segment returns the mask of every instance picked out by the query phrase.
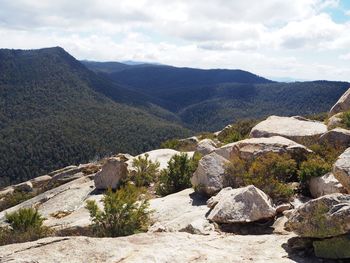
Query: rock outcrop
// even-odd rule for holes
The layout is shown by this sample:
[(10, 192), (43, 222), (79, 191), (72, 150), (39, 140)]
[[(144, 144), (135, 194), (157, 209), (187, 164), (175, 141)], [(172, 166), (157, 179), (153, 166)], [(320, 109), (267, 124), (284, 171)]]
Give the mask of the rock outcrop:
[(344, 186), (346, 190), (350, 193), (350, 148), (347, 148), (344, 153), (341, 154), (333, 166), (333, 173), (336, 179)]
[(350, 195), (336, 194), (331, 194), (309, 201), (294, 211), (286, 224), (287, 229), (293, 231), (301, 237), (320, 238), (328, 238), (345, 234), (350, 231)]
[(256, 125), (252, 130), (249, 136), (253, 138), (267, 137), (278, 136), (282, 136), (298, 142), (305, 140), (317, 140), (319, 136), (327, 132), (327, 126), (320, 122), (297, 118), (298, 117), (288, 117), (270, 116), (270, 117)]
[(204, 139), (199, 142), (196, 148), (196, 152), (200, 153), (202, 155), (206, 155), (214, 151), (214, 149), (215, 151), (217, 146), (213, 140), (209, 139)]
[(101, 199), (102, 195), (95, 197), (90, 195), (94, 189), (94, 183), (89, 177), (85, 177), (70, 182), (50, 190), (10, 208), (4, 211), (0, 212), (0, 225), (4, 223), (6, 213), (10, 213), (22, 208), (34, 207), (38, 209), (39, 213), (45, 217), (44, 225), (52, 227), (58, 230), (77, 228), (83, 228), (89, 226), (91, 223), (90, 217), (88, 212), (85, 208), (86, 202), (89, 198), (96, 198)]
[(272, 204), (271, 200), (264, 192), (252, 185), (246, 187), (234, 189), (231, 188), (225, 189), (212, 199), (208, 201), (209, 206), (213, 207), (208, 216), (208, 220), (218, 223), (245, 223), (257, 221), (263, 219), (268, 219), (273, 217), (276, 215), (276, 211)]
[(332, 116), (338, 113), (343, 112), (344, 112), (350, 109), (350, 89), (348, 89), (341, 97), (331, 109), (329, 113), (329, 116)]
[(299, 154), (301, 155), (313, 152), (306, 147), (291, 140), (280, 136), (273, 136), (268, 138), (251, 138), (225, 145), (214, 152), (222, 156), (227, 159), (231, 159), (237, 157), (239, 157), (245, 160), (250, 160), (255, 157), (262, 155), (265, 153), (273, 152), (283, 154), (281, 153)]
[(331, 172), (321, 177), (312, 177), (310, 180), (309, 185), (309, 189), (311, 194), (313, 198), (317, 198), (326, 195), (336, 193), (346, 193), (346, 190), (334, 176)]
[(191, 179), (191, 182), (196, 191), (203, 193), (207, 195), (211, 196), (215, 194), (221, 190), (224, 186), (225, 164), (229, 162), (227, 159), (221, 156), (214, 152), (203, 157), (199, 162), (198, 167)]
[(331, 130), (324, 134), (320, 137), (320, 142), (323, 143), (327, 143), (336, 146), (349, 147), (350, 145), (350, 130), (345, 129), (341, 128), (336, 128), (332, 130)]
[(120, 183), (121, 180), (127, 177), (128, 173), (128, 169), (127, 168), (128, 166), (122, 158), (118, 157), (111, 157), (113, 158), (109, 158), (103, 166), (101, 171), (96, 174), (94, 178), (95, 186), (98, 189), (104, 190), (109, 188), (116, 189)]

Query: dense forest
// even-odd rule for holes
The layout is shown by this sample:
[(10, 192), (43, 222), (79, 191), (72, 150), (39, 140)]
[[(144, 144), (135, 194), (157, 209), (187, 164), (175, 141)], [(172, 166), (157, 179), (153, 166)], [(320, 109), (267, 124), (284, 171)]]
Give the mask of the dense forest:
[(157, 147), (163, 140), (173, 137), (180, 137), (190, 135), (189, 131), (175, 123), (171, 123), (157, 116), (165, 115), (165, 111), (149, 104), (149, 111), (138, 109), (129, 105), (138, 103), (144, 108), (148, 108), (147, 103), (139, 95), (121, 88), (95, 75), (63, 50), (59, 48), (31, 51), (7, 50), (0, 50), (0, 182), (0, 186), (29, 179), (65, 165), (77, 164), (107, 155), (120, 152), (139, 153)]
[(146, 64), (134, 66), (126, 65), (126, 67), (116, 66), (113, 70), (113, 63), (103, 63), (85, 62), (86, 66), (108, 77), (117, 83), (123, 85), (136, 92), (142, 92), (153, 98), (153, 102), (177, 115), (185, 126), (196, 131), (214, 131), (228, 124), (241, 119), (262, 118), (272, 114), (287, 115), (309, 115), (327, 111), (350, 86), (348, 82), (319, 81), (284, 83), (274, 82), (245, 71), (237, 70), (205, 70), (186, 68), (179, 68), (167, 66)]
[(349, 83), (320, 81), (311, 82), (277, 83), (242, 70), (204, 70), (147, 64), (135, 65), (128, 65), (116, 62), (79, 62), (60, 47), (35, 50), (0, 50), (0, 186), (23, 181), (67, 165), (83, 163), (119, 152), (126, 152), (136, 154), (159, 147), (162, 142), (171, 138), (181, 138), (203, 131), (214, 131), (240, 119), (263, 118), (270, 114), (291, 115), (305, 115), (327, 111), (331, 106), (349, 86)]

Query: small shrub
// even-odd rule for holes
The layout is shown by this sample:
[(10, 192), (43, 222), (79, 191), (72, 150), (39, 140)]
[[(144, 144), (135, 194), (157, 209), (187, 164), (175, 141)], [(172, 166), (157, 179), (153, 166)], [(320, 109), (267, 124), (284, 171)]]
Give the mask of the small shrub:
[(299, 176), (301, 182), (304, 183), (308, 182), (312, 177), (320, 177), (331, 171), (332, 166), (328, 163), (318, 156), (312, 156), (307, 160), (302, 163), (298, 172)]
[(239, 158), (233, 160), (226, 166), (226, 181), (232, 184), (233, 187), (246, 186), (252, 184), (263, 191), (275, 201), (287, 199), (294, 193), (287, 183), (293, 178), (294, 178), (297, 172), (297, 163), (287, 154), (282, 155), (274, 153), (268, 153), (258, 157), (254, 160), (250, 162), (246, 162)]
[(198, 163), (201, 157), (200, 154), (196, 154), (190, 159), (187, 154), (183, 153), (182, 154), (173, 156), (168, 163), (168, 169), (162, 170), (159, 178), (159, 182), (156, 190), (159, 195), (163, 196), (180, 191), (187, 188), (191, 187), (190, 179), (195, 170), (197, 169)]
[(47, 227), (43, 226), (44, 218), (40, 215), (38, 211), (32, 208), (22, 208), (15, 212), (6, 215), (6, 220), (9, 224), (11, 228), (6, 227), (0, 228), (0, 245), (4, 245), (14, 243), (33, 241), (50, 235), (53, 232)]
[(36, 209), (30, 208), (22, 208), (15, 212), (8, 214), (6, 214), (6, 220), (10, 225), (14, 231), (26, 231), (31, 228), (35, 228), (39, 229), (42, 226), (44, 219), (39, 213)]
[(93, 222), (92, 228), (95, 235), (103, 237), (113, 237), (130, 235), (139, 232), (146, 231), (150, 221), (149, 217), (150, 213), (149, 209), (149, 204), (147, 199), (140, 199), (140, 197), (144, 192), (132, 184), (127, 184), (115, 192), (109, 189), (103, 198), (104, 209), (102, 210), (99, 208), (95, 201), (88, 201), (86, 208), (88, 209)]
[(235, 123), (229, 128), (224, 129), (218, 136), (218, 138), (221, 142), (226, 143), (230, 143), (238, 141), (247, 138), (251, 130), (257, 123), (257, 121), (253, 120), (243, 120)]
[(159, 162), (153, 162), (147, 158), (150, 156), (146, 153), (144, 158), (140, 156), (138, 158), (134, 159), (132, 164), (135, 169), (132, 176), (131, 180), (134, 181), (135, 185), (139, 187), (145, 186), (149, 186), (152, 182), (155, 182), (157, 175), (159, 171), (159, 166), (160, 166)]
[(314, 144), (308, 147), (315, 153), (315, 154), (321, 158), (327, 163), (330, 165), (333, 165), (339, 156), (344, 152), (347, 147), (344, 145), (333, 145), (326, 143), (322, 144)]

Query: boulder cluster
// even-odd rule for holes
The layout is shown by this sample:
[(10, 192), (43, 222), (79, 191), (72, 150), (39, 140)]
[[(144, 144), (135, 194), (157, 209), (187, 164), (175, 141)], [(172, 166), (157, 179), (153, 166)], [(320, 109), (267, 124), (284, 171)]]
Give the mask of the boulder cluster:
[[(332, 108), (325, 123), (297, 116), (291, 117), (270, 116), (252, 128), (248, 138), (225, 145), (217, 139), (221, 131), (214, 133), (212, 139), (187, 138), (180, 141), (192, 147), (194, 151), (186, 152), (191, 157), (197, 154), (201, 155), (196, 171), (192, 174), (191, 183), (193, 187), (167, 196), (150, 199), (150, 210), (152, 210), (152, 223), (147, 233), (143, 237), (153, 238), (158, 232), (173, 233), (168, 236), (160, 236), (163, 241), (171, 238), (172, 243), (176, 242), (176, 238), (189, 242), (192, 238), (178, 232), (186, 232), (193, 235), (219, 235), (226, 229), (248, 229), (261, 225), (269, 227), (273, 236), (281, 234), (291, 238), (297, 236), (312, 246), (313, 251), (317, 257), (332, 259), (341, 259), (350, 258), (350, 147), (350, 131), (342, 125), (344, 112), (350, 111), (350, 88)], [(86, 206), (87, 201), (94, 200), (102, 205), (103, 191), (110, 188), (117, 189), (122, 181), (134, 173), (133, 159), (146, 156), (153, 162), (159, 163), (159, 169), (167, 168), (169, 160), (181, 152), (171, 149), (158, 149), (135, 157), (127, 154), (120, 154), (107, 158), (102, 161), (76, 166), (70, 166), (23, 183), (0, 189), (0, 203), (16, 192), (38, 192), (33, 198), (0, 212), (0, 224), (4, 224), (6, 214), (24, 207), (35, 207), (46, 217), (45, 225), (66, 233), (81, 231), (89, 226), (91, 222)], [(288, 154), (298, 160), (313, 154), (312, 144), (327, 144), (334, 148), (341, 146), (345, 151), (339, 155), (331, 170), (321, 176), (309, 178), (307, 184), (308, 196), (297, 190), (289, 200), (277, 201), (270, 197), (267, 192), (252, 184), (234, 185), (227, 178), (227, 167), (235, 158), (248, 163), (272, 153), (279, 155)], [(294, 189), (300, 189), (300, 182), (289, 182)], [(227, 125), (226, 130), (232, 127)]]

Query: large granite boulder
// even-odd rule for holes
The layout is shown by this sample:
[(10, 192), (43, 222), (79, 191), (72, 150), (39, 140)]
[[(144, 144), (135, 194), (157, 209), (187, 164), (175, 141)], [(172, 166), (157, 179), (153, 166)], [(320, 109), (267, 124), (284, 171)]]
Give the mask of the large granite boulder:
[(303, 237), (320, 238), (327, 238), (342, 235), (348, 233), (350, 230), (350, 195), (345, 195), (337, 193), (339, 194), (326, 195), (310, 201), (293, 211), (286, 224), (286, 228)]
[(191, 179), (192, 186), (199, 192), (203, 193), (207, 195), (211, 196), (215, 194), (221, 190), (224, 186), (225, 176), (225, 166), (229, 161), (225, 158), (221, 156), (214, 152), (203, 157), (199, 162), (197, 169), (193, 175)]
[(215, 151), (217, 146), (213, 140), (209, 139), (206, 139), (202, 140), (197, 144), (196, 151), (197, 152), (203, 155), (206, 155), (214, 151), (214, 149)]
[(349, 147), (350, 145), (350, 130), (345, 129), (341, 128), (336, 128), (332, 130), (331, 130), (324, 134), (320, 137), (320, 142), (323, 143), (328, 143), (332, 145), (337, 146)]
[(120, 183), (121, 179), (122, 179), (126, 178), (128, 174), (128, 170), (127, 168), (128, 166), (122, 158), (118, 157), (113, 157), (108, 159), (104, 165), (102, 166), (102, 170), (96, 174), (94, 178), (95, 186), (98, 189), (104, 190), (109, 188), (116, 189)]
[(317, 198), (326, 195), (336, 193), (345, 193), (347, 192), (343, 186), (340, 183), (334, 176), (332, 173), (327, 173), (327, 174), (321, 177), (312, 177), (310, 180), (309, 185), (309, 189), (311, 194), (313, 198)]
[(42, 263), (51, 262), (98, 263), (102, 262), (111, 263), (121, 262), (126, 263), (130, 262), (135, 263), (146, 263), (155, 262), (159, 263), (170, 262), (174, 263), (195, 262), (267, 262), (290, 263), (296, 260), (300, 263), (310, 263), (315, 262), (308, 259), (303, 259), (299, 257), (289, 257), (287, 251), (282, 247), (291, 236), (275, 235), (224, 235), (214, 234), (207, 236), (177, 232), (173, 233), (145, 233), (133, 235), (125, 237), (111, 238), (69, 237), (51, 237), (30, 242), (5, 246), (0, 247), (0, 260), (2, 263), (17, 262), (33, 262)]
[(327, 126), (321, 122), (308, 120), (298, 117), (289, 117), (270, 116), (266, 120), (261, 122), (254, 127), (250, 133), (250, 137), (255, 138), (277, 136), (282, 136), (298, 142), (306, 140), (316, 140), (323, 134), (327, 132)]
[(346, 235), (344, 235), (325, 239), (319, 240), (314, 241), (313, 244), (315, 254), (317, 257), (331, 259), (343, 259), (350, 258), (350, 234)]
[(331, 109), (329, 113), (329, 116), (332, 116), (338, 113), (346, 111), (350, 109), (350, 89), (348, 89), (341, 97)]
[(222, 190), (222, 194), (218, 193), (218, 197), (212, 197), (216, 201), (211, 200), (208, 202), (210, 206), (214, 206), (207, 218), (211, 221), (218, 223), (246, 223), (274, 217), (277, 214), (271, 200), (264, 192), (252, 185), (246, 187), (234, 189), (231, 188)]
[(350, 148), (347, 148), (339, 157), (333, 166), (333, 173), (335, 178), (343, 185), (346, 190), (350, 193)]
[(227, 159), (231, 159), (237, 157), (239, 157), (245, 160), (250, 160), (265, 153), (273, 152), (283, 154), (281, 153), (300, 154), (302, 155), (313, 152), (306, 147), (291, 140), (280, 136), (273, 136), (268, 138), (251, 138), (225, 145), (214, 151), (219, 155), (220, 155)]
[(206, 198), (205, 198), (199, 194), (194, 192), (194, 190), (190, 188), (161, 198), (151, 199), (150, 202), (150, 208), (153, 212), (151, 218), (154, 223), (150, 228), (150, 232), (156, 232), (160, 229), (167, 232), (182, 231), (193, 229), (195, 225), (198, 225), (198, 220), (206, 220), (206, 213), (210, 210), (206, 205)]

